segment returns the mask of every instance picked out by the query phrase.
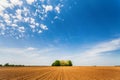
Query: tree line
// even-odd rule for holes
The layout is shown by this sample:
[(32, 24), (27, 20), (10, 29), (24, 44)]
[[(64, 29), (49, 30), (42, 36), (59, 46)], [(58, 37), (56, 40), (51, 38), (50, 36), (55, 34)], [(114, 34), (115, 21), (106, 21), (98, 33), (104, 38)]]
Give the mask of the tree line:
[(1, 67), (21, 67), (25, 65), (18, 65), (6, 63), (4, 65), (0, 64)]

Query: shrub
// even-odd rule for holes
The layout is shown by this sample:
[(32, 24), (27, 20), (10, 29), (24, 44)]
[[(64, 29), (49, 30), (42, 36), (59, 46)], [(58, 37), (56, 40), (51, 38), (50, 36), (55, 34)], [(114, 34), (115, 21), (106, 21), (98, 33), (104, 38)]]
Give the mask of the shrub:
[(0, 64), (0, 68), (2, 65), (3, 64)]
[(9, 66), (9, 63), (5, 63), (7, 64), (4, 64), (4, 66)]

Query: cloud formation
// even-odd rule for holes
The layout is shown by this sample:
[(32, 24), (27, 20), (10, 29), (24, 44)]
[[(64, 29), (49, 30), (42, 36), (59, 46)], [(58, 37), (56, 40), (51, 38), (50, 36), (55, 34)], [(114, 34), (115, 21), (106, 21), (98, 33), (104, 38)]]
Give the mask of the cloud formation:
[[(116, 39), (113, 39), (109, 41), (102, 42), (94, 45), (90, 45), (92, 46), (88, 48), (84, 51), (79, 51), (75, 52), (75, 51), (70, 52), (61, 47), (61, 49), (59, 46), (59, 48), (54, 47), (50, 48), (51, 47), (47, 48), (37, 48), (33, 47), (19, 48), (14, 48), (0, 47), (0, 53), (1, 57), (4, 57), (12, 59), (10, 58), (12, 57), (7, 57), (5, 56), (10, 55), (15, 58), (15, 57), (17, 58), (12, 60), (14, 61), (15, 59), (16, 63), (27, 64), (33, 64), (46, 65), (50, 65), (52, 61), (56, 60), (57, 59), (65, 59), (65, 60), (69, 59), (73, 61), (74, 65), (96, 65), (94, 64), (101, 65), (114, 65), (116, 63), (120, 63), (115, 61), (119, 58), (114, 59), (116, 58), (111, 59), (110, 57), (106, 57), (112, 54), (114, 54), (115, 54), (114, 51), (119, 50), (120, 50), (120, 38)], [(21, 62), (18, 61), (22, 59), (23, 60), (26, 62), (22, 62), (20, 61)], [(10, 61), (11, 62), (9, 59), (6, 59), (6, 61)], [(66, 53), (70, 53), (71, 54), (66, 54)], [(2, 61), (2, 58), (0, 58), (1, 59), (0, 61)], [(20, 59), (16, 59), (19, 57)], [(3, 59), (4, 61), (2, 62), (5, 62), (5, 60)], [(107, 54), (110, 53), (111, 53), (111, 54)], [(104, 61), (105, 60), (107, 61)]]
[[(47, 27), (46, 19), (50, 17), (49, 12), (52, 12), (58, 16), (59, 12), (60, 14), (60, 9), (63, 7), (61, 1), (62, 0), (59, 0), (59, 4), (51, 3), (51, 1), (49, 0), (43, 1), (45, 0), (39, 0), (41, 1), (37, 0), (0, 0), (0, 36), (12, 36), (17, 38), (21, 38), (18, 36), (22, 36), (24, 37), (30, 33), (41, 33), (45, 30), (48, 30), (48, 25)], [(49, 20), (51, 21), (49, 22), (53, 21), (54, 19), (54, 18), (53, 16), (53, 20)]]
[(116, 38), (118, 39), (114, 39), (107, 41), (101, 42), (97, 44), (92, 45), (83, 51), (78, 51), (77, 54), (73, 55), (71, 55), (65, 58), (67, 58), (73, 60), (73, 61), (75, 64), (76, 65), (114, 65), (119, 63), (118, 60), (118, 58), (113, 58), (115, 57), (111, 58), (110, 56), (116, 54), (116, 52), (114, 51), (120, 50), (120, 38)]
[(51, 5), (42, 5), (46, 13), (49, 11), (52, 11), (53, 10), (53, 6)]
[(116, 50), (120, 49), (120, 38), (116, 39), (114, 39), (110, 41), (106, 42), (103, 42), (98, 44), (94, 46), (83, 54), (94, 55), (95, 55), (104, 53)]
[(52, 60), (54, 61), (56, 57), (52, 56), (51, 57), (51, 52), (53, 56), (54, 53), (52, 53), (58, 49), (56, 48), (41, 48), (43, 49), (33, 47), (19, 48), (14, 48), (0, 47), (0, 56), (1, 54), (0, 59), (0, 63), (4, 63), (3, 64), (7, 62), (17, 64), (26, 64), (31, 65), (29, 64), (34, 65), (51, 65), (49, 64), (53, 61)]
[(32, 4), (34, 1), (35, 0), (26, 0), (28, 4)]

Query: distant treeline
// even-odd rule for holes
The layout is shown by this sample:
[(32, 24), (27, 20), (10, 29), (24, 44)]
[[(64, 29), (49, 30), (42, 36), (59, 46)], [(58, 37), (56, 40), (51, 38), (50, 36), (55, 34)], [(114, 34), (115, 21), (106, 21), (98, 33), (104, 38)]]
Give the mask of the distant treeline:
[(25, 65), (18, 65), (6, 63), (7, 64), (3, 64), (5, 65), (0, 64), (1, 68), (2, 66), (5, 67), (21, 67)]
[(115, 65), (115, 67), (120, 67), (120, 65)]

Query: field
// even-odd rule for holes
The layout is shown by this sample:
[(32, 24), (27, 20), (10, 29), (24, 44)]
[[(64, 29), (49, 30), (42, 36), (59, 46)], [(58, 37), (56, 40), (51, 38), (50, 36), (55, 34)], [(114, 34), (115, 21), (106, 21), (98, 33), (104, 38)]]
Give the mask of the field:
[(0, 67), (0, 80), (120, 80), (120, 67)]

